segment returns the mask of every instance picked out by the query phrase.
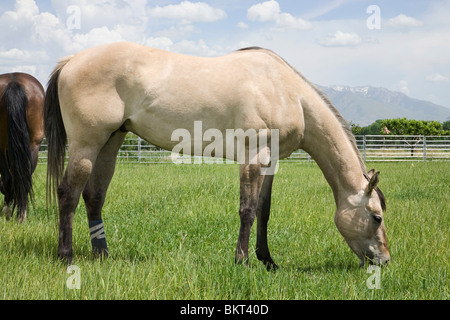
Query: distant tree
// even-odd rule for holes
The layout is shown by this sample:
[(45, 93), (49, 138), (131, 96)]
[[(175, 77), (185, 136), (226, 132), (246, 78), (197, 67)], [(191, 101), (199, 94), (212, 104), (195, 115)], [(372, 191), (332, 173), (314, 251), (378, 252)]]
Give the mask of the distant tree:
[(356, 124), (351, 121), (350, 120), (349, 126), (350, 124), (351, 133), (352, 131), (353, 135), (361, 135), (361, 133), (362, 127), (360, 125)]
[(387, 134), (384, 129), (385, 128), (389, 129), (389, 134), (394, 135), (441, 135), (445, 134), (442, 123), (438, 121), (411, 120), (405, 118), (400, 119), (386, 119), (381, 121), (381, 126), (379, 134)]
[(376, 120), (375, 122), (368, 126), (362, 128), (360, 135), (379, 135), (381, 130), (382, 130), (382, 121), (384, 120)]
[(450, 120), (446, 121), (442, 124), (442, 126), (443, 130), (448, 131), (450, 131)]
[(351, 130), (354, 135), (405, 135), (450, 135), (450, 120), (443, 123), (436, 121), (413, 120), (409, 120), (405, 118), (401, 118), (397, 119), (391, 119), (377, 120), (373, 123), (367, 126), (363, 127), (350, 121), (350, 126)]

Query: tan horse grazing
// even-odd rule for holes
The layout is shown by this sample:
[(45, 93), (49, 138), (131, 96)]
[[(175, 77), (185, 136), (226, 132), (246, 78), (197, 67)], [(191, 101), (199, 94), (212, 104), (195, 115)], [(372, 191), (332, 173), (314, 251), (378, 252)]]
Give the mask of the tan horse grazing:
[(17, 217), (22, 223), (26, 217), (29, 198), (32, 194), (32, 175), (37, 165), (39, 148), (44, 136), (44, 121), (43, 117), (44, 99), (44, 89), (38, 80), (29, 74), (21, 73), (0, 74), (0, 190), (5, 196), (4, 206), (2, 210), (2, 215), (9, 219), (17, 207)]
[[(225, 137), (230, 129), (255, 130), (260, 140), (260, 132), (265, 132), (268, 143), (260, 149), (272, 152), (276, 146), (278, 155), (270, 158), (273, 163), (300, 148), (310, 153), (320, 167), (333, 191), (336, 203), (335, 223), (348, 244), (360, 259), (363, 266), (367, 257), (371, 262), (382, 264), (390, 259), (383, 220), (384, 198), (377, 187), (379, 172), (367, 172), (357, 150), (354, 139), (342, 118), (329, 100), (280, 57), (271, 51), (258, 48), (248, 48), (217, 58), (192, 57), (125, 42), (92, 48), (61, 60), (51, 75), (45, 103), (45, 121), (49, 150), (48, 167), (49, 189), (57, 192), (59, 203), (60, 227), (58, 256), (72, 261), (72, 222), (76, 206), (82, 193), (86, 205), (94, 254), (108, 254), (101, 215), (107, 189), (114, 172), (116, 157), (127, 131), (131, 131), (153, 144), (171, 151), (179, 142), (172, 136), (177, 129), (184, 128), (195, 138), (194, 123), (201, 121), (202, 130), (215, 130)], [(261, 167), (269, 165), (261, 160), (263, 154), (259, 152), (256, 162), (240, 162), (240, 228), (235, 257), (236, 263), (247, 262), (250, 230), (256, 216), (258, 221), (256, 255), (269, 269), (277, 267), (270, 255), (267, 240), (267, 224), (269, 220), (273, 174), (261, 175)], [(63, 176), (66, 137), (69, 142), (69, 163)], [(220, 153), (225, 157), (234, 160), (239, 158), (238, 151)], [(192, 148), (191, 154), (200, 154), (207, 146), (204, 140), (199, 148)], [(245, 154), (251, 150), (246, 139)], [(276, 131), (278, 140), (271, 141)]]

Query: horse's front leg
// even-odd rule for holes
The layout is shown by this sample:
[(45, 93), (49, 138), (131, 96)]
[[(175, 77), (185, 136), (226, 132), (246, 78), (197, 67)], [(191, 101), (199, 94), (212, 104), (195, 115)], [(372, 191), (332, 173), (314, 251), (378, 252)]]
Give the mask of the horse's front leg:
[(248, 264), (248, 249), (250, 233), (256, 214), (261, 183), (260, 175), (261, 173), (261, 165), (250, 165), (242, 164), (240, 167), (240, 207), (239, 211), (240, 219), (240, 228), (237, 246), (235, 256), (235, 262)]
[(257, 258), (265, 264), (268, 270), (276, 270), (278, 267), (272, 259), (270, 255), (268, 244), (267, 233), (268, 219), (269, 221), (271, 202), (271, 192), (274, 175), (266, 175), (261, 177), (262, 183), (258, 204), (257, 213), (257, 233), (256, 252)]

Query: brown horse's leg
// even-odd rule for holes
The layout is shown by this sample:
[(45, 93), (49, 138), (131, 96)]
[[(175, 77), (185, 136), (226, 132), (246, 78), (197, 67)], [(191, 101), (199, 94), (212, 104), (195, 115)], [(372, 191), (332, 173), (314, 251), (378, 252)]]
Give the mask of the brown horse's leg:
[(105, 199), (107, 190), (114, 173), (117, 155), (118, 151), (127, 133), (115, 132), (105, 146), (103, 147), (98, 156), (93, 171), (87, 184), (83, 192), (83, 198), (85, 202), (89, 224), (92, 248), (94, 256), (108, 256), (108, 250), (104, 232), (101, 212)]
[(271, 198), (271, 192), (274, 175), (266, 175), (261, 177), (262, 181), (263, 180), (258, 203), (257, 214), (257, 233), (256, 252), (257, 258), (261, 261), (266, 265), (268, 270), (272, 269), (276, 270), (278, 267), (271, 258), (268, 246), (267, 233), (267, 227), (270, 214)]
[(261, 184), (260, 186), (261, 181), (260, 177), (261, 171), (260, 172), (261, 165), (250, 165), (242, 164), (240, 167), (240, 207), (239, 211), (240, 219), (240, 228), (237, 246), (235, 256), (235, 263), (248, 263), (248, 249), (250, 232), (255, 218)]
[(12, 184), (11, 178), (9, 174), (3, 174), (1, 177), (0, 186), (0, 190), (4, 195), (4, 205), (2, 209), (1, 214), (3, 216), (8, 220), (12, 217), (12, 212), (11, 205), (13, 201), (11, 194), (12, 194), (11, 189), (11, 182)]

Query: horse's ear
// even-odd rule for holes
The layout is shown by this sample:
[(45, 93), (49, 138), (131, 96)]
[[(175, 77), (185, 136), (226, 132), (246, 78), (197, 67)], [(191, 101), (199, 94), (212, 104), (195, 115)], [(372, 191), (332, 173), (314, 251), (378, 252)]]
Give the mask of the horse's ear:
[(371, 176), (369, 171), (369, 175), (370, 179), (367, 189), (366, 190), (366, 192), (369, 196), (372, 192), (377, 186), (379, 182), (379, 176), (380, 172), (379, 171), (375, 173), (374, 172)]
[(371, 169), (367, 174), (370, 180), (372, 178), (375, 172), (375, 169)]

